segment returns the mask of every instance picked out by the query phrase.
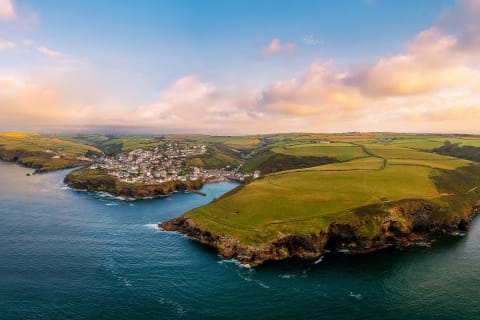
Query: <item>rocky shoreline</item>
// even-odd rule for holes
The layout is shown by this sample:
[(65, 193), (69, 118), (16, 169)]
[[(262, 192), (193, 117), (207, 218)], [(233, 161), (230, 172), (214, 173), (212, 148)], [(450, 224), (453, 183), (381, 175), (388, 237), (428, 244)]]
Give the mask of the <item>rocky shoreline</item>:
[(478, 206), (473, 207), (470, 213), (466, 216), (453, 214), (441, 219), (435, 218), (435, 212), (443, 209), (425, 200), (410, 200), (401, 202), (389, 208), (389, 214), (380, 218), (376, 215), (372, 216), (380, 226), (372, 236), (366, 236), (360, 232), (360, 228), (372, 221), (367, 219), (357, 224), (342, 222), (332, 222), (327, 230), (312, 234), (300, 235), (292, 234), (282, 237), (271, 242), (253, 245), (241, 243), (236, 239), (225, 234), (215, 234), (202, 228), (190, 217), (184, 215), (159, 224), (159, 227), (166, 231), (177, 231), (204, 244), (214, 248), (224, 257), (228, 259), (234, 258), (242, 264), (252, 266), (258, 266), (269, 260), (278, 260), (293, 257), (312, 258), (319, 258), (327, 251), (341, 251), (359, 254), (380, 250), (393, 245), (398, 246), (406, 246), (427, 242), (438, 234), (449, 234), (467, 230), (471, 221), (479, 210)]
[[(0, 147), (0, 160), (10, 162), (14, 162), (20, 166), (28, 168), (35, 169), (34, 174), (46, 173), (60, 170), (74, 168), (85, 164), (87, 162), (73, 159), (63, 159), (59, 160), (53, 159), (52, 160), (51, 155), (41, 152), (37, 152), (20, 150), (10, 150), (4, 149)], [(50, 162), (55, 165), (48, 167), (45, 164)]]
[(148, 199), (158, 197), (166, 196), (175, 191), (188, 191), (195, 192), (203, 186), (205, 182), (203, 180), (191, 181), (181, 181), (177, 180), (173, 181), (169, 181), (164, 183), (151, 185), (139, 184), (132, 184), (120, 182), (117, 178), (106, 175), (102, 176), (102, 175), (91, 178), (83, 178), (76, 175), (76, 171), (73, 171), (64, 178), (64, 183), (72, 189), (94, 192), (106, 192), (114, 196), (130, 199)]

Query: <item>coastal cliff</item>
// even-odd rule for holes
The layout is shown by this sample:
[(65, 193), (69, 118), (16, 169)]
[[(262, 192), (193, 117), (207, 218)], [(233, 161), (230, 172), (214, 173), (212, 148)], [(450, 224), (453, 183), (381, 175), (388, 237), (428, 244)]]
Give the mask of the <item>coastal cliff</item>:
[(241, 243), (238, 239), (224, 234), (215, 234), (197, 224), (192, 217), (184, 215), (159, 224), (160, 228), (167, 231), (177, 231), (216, 249), (223, 257), (236, 259), (242, 264), (253, 266), (257, 266), (269, 260), (277, 260), (292, 257), (317, 258), (323, 255), (326, 250), (349, 252), (355, 254), (366, 253), (385, 248), (392, 245), (406, 246), (417, 243), (423, 244), (437, 234), (450, 234), (467, 230), (470, 222), (479, 210), (479, 206), (473, 206), (468, 213), (450, 214), (444, 214), (444, 208), (425, 200), (404, 200), (390, 206), (384, 211), (378, 207), (381, 212), (371, 215), (367, 218), (357, 223), (342, 221), (333, 221), (327, 228), (316, 233), (306, 234), (291, 234), (285, 235), (273, 241), (254, 245)]
[(36, 169), (34, 173), (41, 173), (76, 167), (77, 166), (85, 164), (85, 161), (78, 160), (73, 158), (52, 158), (52, 155), (41, 151), (30, 151), (19, 149), (7, 149), (0, 146), (0, 160), (12, 162), (15, 162), (20, 165), (29, 168)]
[(137, 183), (135, 184), (122, 182), (114, 176), (110, 176), (105, 170), (97, 169), (93, 170), (89, 169), (81, 169), (70, 172), (63, 181), (70, 187), (74, 189), (95, 192), (100, 191), (109, 193), (115, 196), (133, 199), (140, 199), (164, 196), (169, 194), (174, 191), (193, 190), (199, 190), (204, 184), (204, 180), (188, 181), (169, 181), (159, 184), (143, 184)]

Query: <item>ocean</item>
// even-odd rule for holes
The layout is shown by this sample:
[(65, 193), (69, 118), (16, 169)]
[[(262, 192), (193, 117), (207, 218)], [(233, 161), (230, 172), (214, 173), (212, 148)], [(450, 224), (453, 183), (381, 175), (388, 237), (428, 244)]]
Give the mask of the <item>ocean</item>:
[(212, 250), (177, 233), (163, 232), (156, 227), (157, 223), (177, 216), (190, 209), (204, 204), (235, 187), (235, 183), (206, 184), (202, 190), (207, 196), (179, 192), (167, 197), (149, 200), (125, 201), (103, 194), (74, 191), (64, 186), (63, 179), (68, 170), (26, 177), (31, 170), (0, 161), (0, 319), (250, 319), (478, 319), (480, 315), (480, 219), (475, 220), (470, 231), (465, 235), (439, 238), (432, 247), (393, 248), (365, 255), (328, 254), (319, 260), (297, 259), (270, 262), (258, 268), (242, 268), (234, 261), (223, 259)]

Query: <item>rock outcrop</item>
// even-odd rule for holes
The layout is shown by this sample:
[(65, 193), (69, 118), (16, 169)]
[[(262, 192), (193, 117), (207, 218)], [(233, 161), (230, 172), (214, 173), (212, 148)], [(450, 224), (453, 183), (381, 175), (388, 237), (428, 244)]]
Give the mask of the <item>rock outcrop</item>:
[(466, 230), (471, 220), (479, 209), (475, 206), (468, 215), (449, 214), (445, 215), (437, 215), (444, 209), (434, 204), (424, 200), (409, 200), (399, 202), (389, 207), (387, 211), (377, 215), (371, 214), (365, 219), (357, 223), (352, 223), (339, 221), (330, 223), (328, 230), (310, 234), (292, 234), (281, 237), (273, 241), (255, 245), (243, 244), (236, 239), (225, 234), (216, 234), (200, 227), (189, 215), (183, 215), (158, 225), (165, 231), (177, 231), (216, 249), (226, 259), (234, 258), (244, 265), (257, 266), (269, 260), (276, 260), (294, 257), (316, 258), (324, 254), (325, 250), (346, 251), (356, 254), (369, 252), (385, 248), (392, 245), (398, 245), (405, 246), (424, 241), (439, 233), (449, 233)]
[(15, 162), (20, 165), (29, 168), (36, 169), (34, 173), (42, 173), (64, 169), (76, 167), (85, 164), (85, 162), (80, 160), (74, 159), (68, 159), (64, 158), (60, 159), (53, 159), (51, 154), (43, 152), (37, 151), (28, 151), (20, 149), (5, 149), (0, 144), (0, 160)]
[(198, 190), (204, 185), (204, 181), (199, 179), (195, 181), (170, 181), (158, 184), (133, 184), (121, 182), (115, 177), (107, 175), (109, 174), (90, 176), (82, 176), (77, 173), (87, 169), (81, 169), (70, 173), (65, 177), (64, 182), (73, 189), (80, 190), (84, 190), (94, 192), (100, 191), (109, 193), (115, 196), (133, 199), (142, 199), (163, 196), (167, 195), (176, 190), (180, 191), (187, 190)]

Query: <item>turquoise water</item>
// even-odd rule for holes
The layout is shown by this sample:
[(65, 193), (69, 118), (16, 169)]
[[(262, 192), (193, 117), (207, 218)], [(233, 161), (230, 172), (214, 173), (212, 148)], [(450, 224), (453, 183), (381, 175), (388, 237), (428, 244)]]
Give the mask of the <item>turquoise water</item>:
[(224, 260), (209, 249), (178, 234), (159, 231), (154, 224), (178, 215), (191, 208), (204, 204), (235, 186), (231, 183), (209, 184), (202, 189), (208, 196), (178, 193), (168, 198), (130, 202), (121, 201), (102, 195), (73, 191), (64, 187), (62, 181), (66, 171), (26, 177), (30, 170), (0, 161), (0, 319), (297, 319), (480, 319), (480, 218), (475, 221), (471, 231), (465, 237), (450, 237), (441, 239), (431, 248), (394, 249), (362, 256), (329, 255), (316, 265), (312, 260), (298, 259), (268, 264), (256, 269), (240, 268), (233, 262)]

